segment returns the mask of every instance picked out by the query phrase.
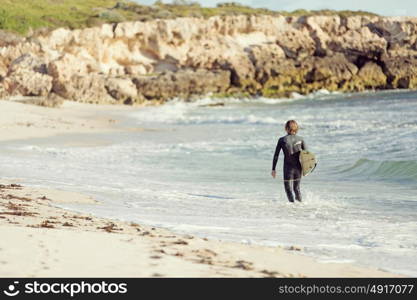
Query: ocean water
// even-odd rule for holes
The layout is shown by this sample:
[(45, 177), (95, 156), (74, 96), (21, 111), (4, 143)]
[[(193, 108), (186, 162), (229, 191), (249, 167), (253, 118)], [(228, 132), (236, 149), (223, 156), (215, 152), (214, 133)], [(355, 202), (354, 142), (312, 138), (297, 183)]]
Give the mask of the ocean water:
[[(65, 205), (65, 207), (98, 215), (165, 227), (180, 233), (188, 233), (211, 238), (269, 245), (295, 245), (303, 247), (307, 255), (311, 255), (324, 262), (350, 262), (417, 277), (417, 149), (417, 92), (389, 92), (350, 94), (331, 94), (323, 91), (306, 97), (298, 96), (293, 99), (221, 100), (203, 99), (193, 103), (174, 101), (159, 107), (136, 108), (114, 117), (122, 119), (124, 126), (146, 128), (144, 131), (130, 131), (114, 134), (81, 135), (0, 143), (0, 164), (2, 178), (18, 178), (28, 184), (83, 192), (94, 196), (103, 203), (93, 206)], [(278, 163), (278, 178), (274, 180), (270, 175), (272, 158), (277, 139), (284, 134), (283, 125), (289, 119), (296, 119), (301, 127), (299, 135), (303, 136), (309, 147), (318, 156), (319, 164), (314, 173), (302, 179), (301, 186), (305, 201), (293, 204), (287, 203), (282, 180), (282, 155)], [(226, 101), (224, 106), (207, 107), (207, 104)], [(88, 142), (88, 146), (82, 146), (82, 141)]]

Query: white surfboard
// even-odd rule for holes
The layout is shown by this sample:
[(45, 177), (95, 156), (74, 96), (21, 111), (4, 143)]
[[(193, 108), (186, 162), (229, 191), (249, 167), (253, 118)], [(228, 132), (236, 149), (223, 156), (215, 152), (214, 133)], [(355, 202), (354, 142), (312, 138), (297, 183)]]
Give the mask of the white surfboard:
[(317, 161), (315, 155), (311, 152), (306, 150), (302, 150), (300, 153), (299, 159), (302, 167), (302, 172), (303, 176), (306, 176), (312, 172), (314, 172), (313, 171), (317, 165)]

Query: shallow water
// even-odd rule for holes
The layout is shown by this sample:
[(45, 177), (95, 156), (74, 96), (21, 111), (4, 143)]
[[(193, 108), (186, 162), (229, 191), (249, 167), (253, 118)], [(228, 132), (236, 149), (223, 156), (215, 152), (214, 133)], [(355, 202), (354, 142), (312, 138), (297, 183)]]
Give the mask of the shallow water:
[[(318, 94), (293, 100), (263, 99), (251, 101), (227, 100), (225, 106), (209, 107), (203, 106), (217, 100), (201, 100), (195, 103), (172, 102), (163, 106), (135, 109), (118, 117), (125, 119), (126, 126), (144, 127), (152, 130), (90, 136), (72, 136), (5, 143), (1, 143), (0, 163), (3, 177), (20, 178), (34, 185), (58, 187), (93, 194), (104, 203), (98, 206), (68, 207), (101, 215), (166, 227), (176, 231), (223, 239), (271, 245), (296, 245), (304, 247), (307, 253), (326, 261), (355, 262), (409, 275), (417, 276), (417, 241), (417, 92), (384, 92), (344, 95)], [(289, 204), (286, 199), (282, 182), (282, 156), (278, 163), (279, 179), (273, 180), (270, 175), (272, 157), (278, 137), (283, 135), (283, 125), (287, 119), (296, 119), (302, 127), (299, 134), (304, 137), (309, 147), (319, 157), (319, 165), (315, 172), (302, 180), (303, 203)], [(101, 141), (97, 147), (71, 146), (71, 140)]]

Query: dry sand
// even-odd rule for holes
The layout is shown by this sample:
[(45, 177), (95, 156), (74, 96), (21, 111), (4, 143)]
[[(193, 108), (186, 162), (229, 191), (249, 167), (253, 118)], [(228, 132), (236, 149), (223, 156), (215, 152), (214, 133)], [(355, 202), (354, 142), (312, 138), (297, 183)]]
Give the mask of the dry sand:
[(17, 101), (25, 99), (23, 98), (12, 101), (0, 100), (0, 141), (14, 140), (20, 139), (46, 137), (60, 134), (71, 133), (95, 133), (107, 131), (118, 130), (118, 122), (113, 116), (115, 112), (128, 110), (130, 107), (105, 105), (93, 105), (67, 101), (60, 108), (49, 108), (26, 104)]
[[(163, 229), (101, 218), (90, 215), (72, 212), (56, 207), (54, 203), (81, 203), (91, 204), (96, 201), (90, 197), (70, 192), (24, 187), (0, 179), (0, 272), (0, 277), (185, 277), (382, 277), (395, 275), (370, 268), (363, 268), (347, 264), (319, 263), (312, 258), (300, 254), (296, 246), (291, 251), (278, 247), (271, 247), (225, 242), (175, 234)], [(117, 130), (110, 116), (115, 107), (97, 106), (66, 102), (62, 108), (45, 108), (4, 101), (0, 101), (0, 140), (20, 139), (70, 133), (95, 132)]]

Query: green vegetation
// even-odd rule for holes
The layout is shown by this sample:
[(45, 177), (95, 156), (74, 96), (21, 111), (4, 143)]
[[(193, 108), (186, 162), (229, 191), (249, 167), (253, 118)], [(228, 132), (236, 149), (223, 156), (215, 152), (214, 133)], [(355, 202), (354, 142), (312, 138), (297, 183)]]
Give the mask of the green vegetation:
[(71, 29), (89, 27), (106, 23), (116, 23), (126, 21), (145, 21), (155, 19), (169, 19), (179, 17), (209, 17), (217, 15), (223, 16), (228, 15), (279, 15), (290, 16), (313, 15), (338, 15), (342, 16), (359, 15), (374, 15), (367, 12), (339, 11), (322, 10), (318, 11), (297, 10), (293, 12), (274, 11), (263, 8), (254, 8), (236, 3), (221, 3), (214, 7), (202, 7), (199, 3), (182, 0), (177, 0), (172, 3), (167, 4), (157, 0), (152, 6), (142, 5), (126, 0), (83, 0), (0, 0), (0, 29), (26, 35), (31, 30), (36, 30), (40, 28), (48, 28), (67, 27)]
[(120, 22), (131, 19), (131, 13), (120, 9), (112, 9), (120, 1), (112, 0), (0, 0), (0, 29), (6, 30), (22, 34), (26, 34), (29, 29), (67, 27), (72, 29), (86, 27), (104, 23)]
[(292, 12), (280, 11), (275, 11), (264, 8), (255, 8), (234, 2), (219, 3), (216, 7), (202, 7), (199, 3), (185, 0), (175, 0), (171, 3), (164, 3), (161, 1), (157, 1), (151, 6), (145, 6), (131, 3), (124, 6), (124, 9), (136, 12), (138, 16), (144, 20), (159, 18), (192, 17), (205, 17), (205, 18), (218, 15), (220, 16), (241, 15), (270, 15), (299, 16), (322, 15), (337, 15), (341, 16), (362, 15), (375, 16), (375, 14), (361, 11), (343, 11), (321, 10), (317, 11), (301, 10), (297, 10)]

